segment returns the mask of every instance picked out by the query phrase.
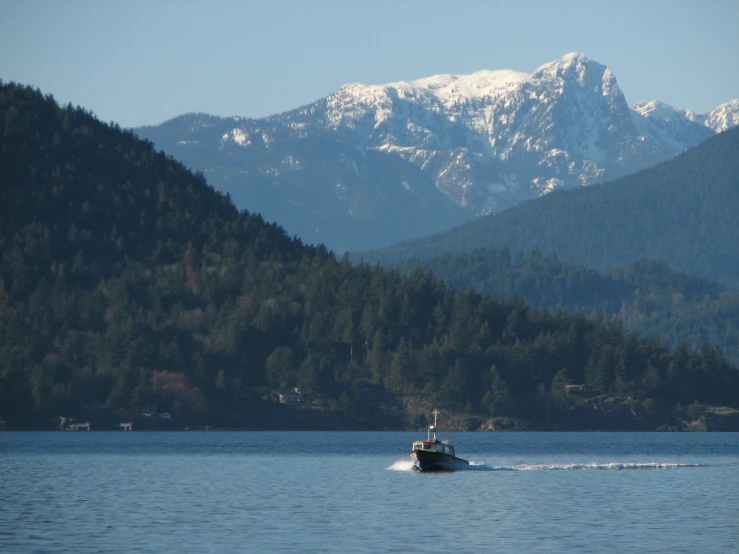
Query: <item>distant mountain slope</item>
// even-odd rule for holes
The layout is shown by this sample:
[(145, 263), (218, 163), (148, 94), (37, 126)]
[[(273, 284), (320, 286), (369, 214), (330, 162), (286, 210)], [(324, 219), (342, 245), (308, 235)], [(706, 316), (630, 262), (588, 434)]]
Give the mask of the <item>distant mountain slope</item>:
[(322, 242), (336, 251), (376, 248), (442, 231), (466, 221), (560, 189), (602, 182), (654, 165), (737, 123), (739, 119), (739, 101), (727, 103), (708, 114), (696, 114), (657, 102), (640, 102), (631, 110), (610, 69), (580, 54), (570, 53), (529, 73), (507, 70), (481, 71), (468, 75), (439, 75), (413, 81), (377, 85), (347, 84), (331, 95), (304, 107), (263, 119), (223, 118), (193, 114), (181, 116), (161, 125), (136, 129), (137, 134), (150, 140), (188, 166), (204, 172), (215, 187), (229, 193), (238, 206), (265, 215), (308, 242)]
[[(135, 131), (190, 167), (201, 170), (220, 191), (228, 194), (236, 205), (283, 225), (289, 233), (311, 243), (323, 243), (340, 253), (355, 247), (370, 248), (380, 244), (392, 244), (399, 237), (420, 237), (440, 230), (439, 220), (461, 224), (470, 217), (435, 188), (432, 178), (415, 165), (397, 156), (373, 149), (358, 149), (333, 133), (317, 132), (307, 136), (296, 132), (288, 125), (276, 120), (233, 120), (198, 114), (181, 117), (154, 128), (146, 128)], [(171, 145), (171, 136), (185, 138)]]
[(715, 282), (686, 276), (673, 271), (664, 263), (641, 259), (622, 267), (600, 272), (580, 265), (561, 261), (558, 257), (535, 251), (519, 252), (514, 256), (505, 248), (489, 250), (481, 249), (466, 253), (447, 255), (423, 262), (407, 262), (398, 268), (404, 273), (420, 267), (452, 286), (461, 289), (472, 287), (477, 291), (501, 299), (518, 298), (537, 308), (562, 309), (592, 317), (601, 317), (608, 321), (617, 320), (627, 329), (645, 337), (659, 337), (674, 348), (684, 341), (690, 349), (697, 349), (705, 341), (722, 349), (732, 363), (739, 365), (739, 292), (725, 289)]
[(662, 164), (604, 185), (558, 192), (471, 222), (445, 233), (419, 240), (399, 244), (387, 249), (362, 255), (366, 261), (400, 262), (411, 259), (427, 259), (448, 253), (458, 253), (480, 248), (508, 247), (511, 251), (530, 250), (554, 251), (563, 259), (571, 259), (594, 268), (604, 268), (627, 264), (641, 257), (667, 262), (672, 268), (692, 275), (715, 279), (733, 286), (739, 285), (739, 135), (739, 127), (724, 132)]

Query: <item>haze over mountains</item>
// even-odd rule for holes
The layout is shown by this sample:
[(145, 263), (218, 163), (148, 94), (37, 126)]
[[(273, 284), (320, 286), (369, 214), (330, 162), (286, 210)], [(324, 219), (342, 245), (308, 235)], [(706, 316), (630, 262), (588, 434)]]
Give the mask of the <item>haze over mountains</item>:
[(655, 101), (640, 102), (630, 109), (610, 69), (580, 54), (570, 53), (528, 74), (511, 70), (481, 71), (468, 75), (440, 75), (414, 81), (375, 85), (348, 84), (331, 95), (302, 108), (263, 119), (226, 118), (188, 113), (157, 126), (138, 128), (135, 132), (195, 170), (200, 170), (216, 188), (230, 194), (235, 204), (275, 221), (306, 242), (321, 242), (337, 252), (375, 248), (445, 230), (469, 220), (560, 189), (603, 182), (649, 167), (739, 123), (739, 101), (734, 100), (706, 114), (696, 114)]

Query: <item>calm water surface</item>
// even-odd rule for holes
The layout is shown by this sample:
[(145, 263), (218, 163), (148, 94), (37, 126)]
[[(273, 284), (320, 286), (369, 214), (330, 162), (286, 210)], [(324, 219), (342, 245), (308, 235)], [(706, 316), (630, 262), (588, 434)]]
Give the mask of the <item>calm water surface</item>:
[(26, 433), (0, 432), (0, 552), (402, 552), (420, 550), (432, 552), (739, 552), (739, 434), (579, 433), (439, 433), (454, 442), (458, 455), (475, 462), (469, 470), (446, 474), (420, 474), (409, 471), (407, 451), (425, 433), (382, 433), (154, 432)]

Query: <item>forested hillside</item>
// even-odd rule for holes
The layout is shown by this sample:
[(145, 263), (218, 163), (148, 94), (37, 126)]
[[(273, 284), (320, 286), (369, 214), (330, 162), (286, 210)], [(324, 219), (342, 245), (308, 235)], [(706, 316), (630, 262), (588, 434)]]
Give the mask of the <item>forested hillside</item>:
[(442, 256), (425, 262), (408, 262), (398, 267), (404, 273), (420, 267), (453, 286), (462, 289), (472, 287), (477, 291), (503, 300), (517, 298), (536, 308), (562, 309), (609, 321), (616, 319), (627, 329), (645, 337), (660, 337), (673, 348), (685, 341), (689, 349), (698, 349), (703, 341), (719, 347), (733, 364), (739, 364), (739, 293), (723, 287), (716, 282), (699, 279), (674, 272), (665, 263), (641, 259), (621, 268), (598, 271), (570, 262), (563, 262), (554, 254), (546, 255), (538, 251), (519, 252), (515, 256), (505, 248), (489, 250), (480, 249), (469, 253)]
[[(583, 384), (590, 395), (614, 395), (638, 402), (643, 412), (663, 424), (693, 402), (739, 406), (737, 372), (719, 351), (704, 343), (694, 354), (681, 347), (674, 354), (658, 340), (641, 341), (618, 326), (558, 312), (532, 310), (520, 301), (499, 302), (471, 291), (458, 291), (419, 271), (403, 278), (396, 272), (338, 261), (323, 248), (309, 248), (255, 215), (235, 210), (229, 199), (214, 191), (204, 180), (129, 133), (100, 122), (82, 108), (59, 107), (52, 98), (30, 88), (4, 83), (0, 90), (0, 417), (12, 427), (47, 425), (59, 416), (88, 417), (96, 409), (128, 420), (144, 412), (171, 412), (175, 425), (269, 426), (265, 413), (279, 415), (265, 391), (301, 388), (305, 417), (322, 410), (342, 415), (358, 425), (400, 428), (417, 423), (398, 409), (401, 397), (420, 397), (451, 410), (520, 417), (541, 424), (565, 424), (573, 400), (565, 392), (566, 383)], [(570, 420), (569, 427), (596, 428), (615, 424), (609, 418)]]
[(450, 253), (459, 253), (481, 248), (509, 248), (511, 252), (527, 250), (555, 251), (562, 259), (570, 259), (597, 269), (622, 266), (641, 258), (664, 261), (675, 270), (696, 276), (714, 279), (734, 287), (739, 286), (739, 216), (739, 128), (734, 128), (711, 138), (670, 160), (651, 168), (603, 185), (552, 193), (542, 198), (526, 202), (502, 212), (470, 222), (448, 232), (363, 255), (366, 261), (401, 262), (411, 259), (428, 259)]

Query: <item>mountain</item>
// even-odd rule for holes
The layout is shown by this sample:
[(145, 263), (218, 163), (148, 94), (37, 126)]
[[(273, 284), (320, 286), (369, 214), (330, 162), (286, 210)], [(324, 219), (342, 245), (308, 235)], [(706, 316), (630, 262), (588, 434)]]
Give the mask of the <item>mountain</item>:
[(134, 131), (191, 168), (202, 171), (216, 188), (229, 193), (237, 206), (261, 213), (269, 220), (275, 220), (307, 242), (322, 242), (336, 251), (371, 249), (440, 231), (561, 188), (578, 187), (606, 181), (649, 167), (697, 144), (721, 130), (738, 124), (739, 101), (732, 101), (703, 116), (658, 102), (643, 102), (630, 109), (610, 69), (578, 53), (568, 54), (529, 73), (507, 70), (481, 71), (468, 75), (439, 75), (414, 81), (376, 85), (348, 84), (334, 93), (307, 106), (263, 119), (222, 118), (198, 114), (184, 115), (157, 126), (139, 128)]
[(290, 233), (308, 242), (325, 244), (340, 252), (359, 246), (365, 247), (396, 242), (396, 237), (424, 236), (440, 230), (437, 219), (460, 224), (469, 219), (464, 212), (435, 188), (433, 181), (422, 169), (401, 158), (378, 150), (357, 148), (333, 133), (319, 132), (307, 136), (298, 132), (290, 125), (274, 119), (260, 120), (225, 119), (199, 114), (180, 117), (155, 128), (137, 129), (137, 134), (150, 140), (190, 167), (200, 170), (216, 188), (228, 194), (238, 207), (262, 214), (266, 219), (279, 222)]
[[(739, 407), (739, 374), (719, 350), (703, 343), (696, 352), (680, 346), (673, 352), (658, 340), (641, 341), (614, 325), (563, 312), (535, 311), (519, 301), (500, 302), (470, 291), (457, 290), (420, 271), (404, 277), (393, 271), (340, 261), (323, 247), (309, 247), (262, 218), (238, 209), (204, 180), (132, 133), (101, 123), (83, 109), (60, 108), (52, 98), (27, 87), (0, 83), (0, 427), (54, 427), (64, 418), (92, 422), (94, 428), (118, 428), (119, 423), (133, 421), (137, 428), (201, 426), (240, 428), (411, 428), (426, 423), (420, 413), (433, 404), (485, 420), (489, 415), (527, 420), (532, 427), (651, 429), (703, 413), (706, 404)], [(297, 387), (298, 407), (275, 402)], [(567, 384), (578, 384), (577, 395), (568, 395)]]
[(714, 136), (698, 146), (654, 167), (619, 179), (605, 185), (558, 192), (473, 221), (441, 234), (361, 255), (366, 261), (399, 263), (411, 259), (428, 259), (449, 253), (458, 253), (481, 248), (507, 247), (513, 252), (524, 250), (555, 251), (559, 257), (599, 269), (625, 265), (639, 258), (664, 261), (673, 269), (695, 276), (713, 279), (734, 287), (739, 286), (739, 219), (735, 215), (739, 210), (739, 128), (734, 128)]

